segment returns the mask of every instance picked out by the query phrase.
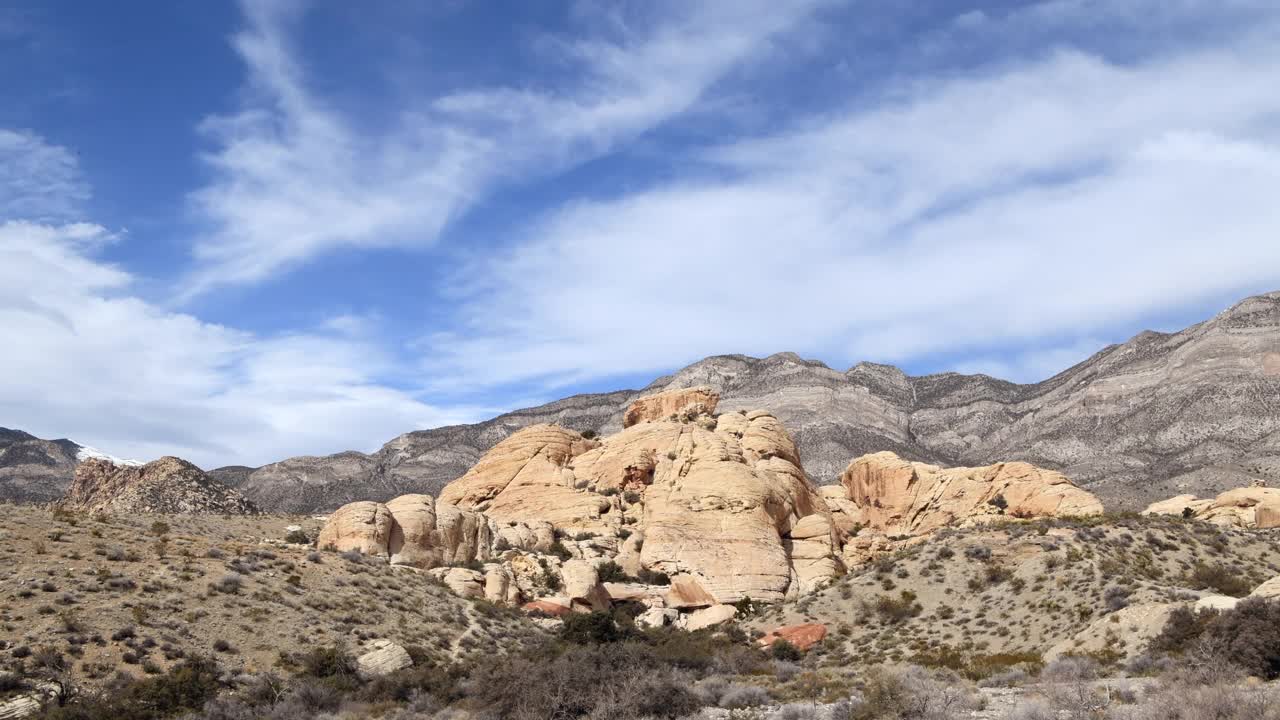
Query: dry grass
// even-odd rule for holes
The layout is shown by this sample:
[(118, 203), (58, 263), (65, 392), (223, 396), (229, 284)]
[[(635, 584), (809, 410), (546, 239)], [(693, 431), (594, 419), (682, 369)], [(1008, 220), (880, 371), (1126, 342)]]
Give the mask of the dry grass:
[(21, 667), (29, 653), (48, 647), (68, 657), (78, 681), (93, 683), (123, 668), (136, 675), (162, 672), (185, 656), (212, 653), (223, 667), (248, 672), (270, 670), (282, 651), (341, 645), (355, 651), (368, 639), (387, 638), (441, 660), (515, 649), (541, 638), (542, 632), (516, 612), (459, 597), (413, 571), (395, 570), (383, 563), (285, 544), (286, 526), (299, 525), (313, 538), (321, 523), (308, 517), (95, 517), (54, 513), (32, 507), (0, 504), (0, 672)]

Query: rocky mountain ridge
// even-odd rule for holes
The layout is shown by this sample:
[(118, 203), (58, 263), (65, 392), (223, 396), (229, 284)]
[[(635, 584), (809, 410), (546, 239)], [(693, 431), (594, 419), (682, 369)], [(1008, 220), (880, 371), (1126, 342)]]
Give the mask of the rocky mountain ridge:
[(621, 430), (621, 412), (634, 398), (670, 389), (707, 386), (721, 394), (720, 411), (766, 408), (792, 431), (806, 472), (819, 484), (834, 484), (851, 458), (886, 450), (907, 459), (945, 466), (978, 466), (1007, 461), (1024, 461), (1061, 472), (1101, 497), (1108, 507), (1137, 510), (1151, 502), (1184, 493), (1210, 495), (1257, 481), (1280, 481), (1280, 291), (1246, 299), (1213, 318), (1176, 333), (1143, 332), (1123, 344), (1108, 346), (1084, 361), (1040, 383), (1022, 385), (986, 376), (945, 373), (913, 377), (892, 366), (863, 362), (843, 372), (788, 352), (759, 359), (741, 355), (713, 356), (658, 379), (643, 389), (581, 395), (501, 415), (486, 422), (406, 433), (371, 455), (356, 453), (290, 459), (249, 472), (238, 487), (266, 507), (302, 511), (330, 508), (358, 499), (384, 499), (411, 492), (435, 494), (447, 483), (464, 474), (487, 450), (520, 428), (544, 422), (606, 435)]
[[(944, 466), (979, 466), (1021, 460), (1062, 473), (1099, 496), (1109, 508), (1137, 510), (1156, 500), (1187, 493), (1208, 496), (1256, 482), (1280, 482), (1280, 291), (1246, 299), (1215, 317), (1176, 333), (1143, 332), (1123, 344), (1112, 345), (1044, 382), (1022, 385), (986, 376), (945, 373), (913, 377), (892, 366), (862, 362), (843, 372), (787, 352), (759, 359), (741, 355), (713, 356), (660, 378), (641, 389), (579, 395), (498, 416), (485, 422), (409, 432), (392, 440), (374, 453), (346, 452), (320, 457), (294, 457), (258, 468), (232, 466), (207, 473), (271, 511), (294, 512), (326, 511), (356, 500), (384, 500), (411, 493), (437, 494), (446, 484), (466, 473), (486, 451), (522, 427), (549, 422), (574, 430), (610, 434), (621, 429), (622, 412), (635, 397), (670, 389), (707, 386), (720, 394), (720, 411), (765, 408), (792, 431), (805, 471), (819, 484), (833, 484), (852, 458), (887, 450), (905, 459)], [(70, 480), (72, 461), (16, 465), (4, 459), (0, 438), (0, 498), (53, 499)]]
[(99, 458), (88, 458), (77, 465), (73, 482), (57, 506), (64, 510), (94, 513), (104, 512), (124, 514), (153, 513), (176, 514), (257, 514), (258, 507), (239, 493), (210, 477), (193, 464), (176, 457), (164, 457), (144, 465), (126, 465)]

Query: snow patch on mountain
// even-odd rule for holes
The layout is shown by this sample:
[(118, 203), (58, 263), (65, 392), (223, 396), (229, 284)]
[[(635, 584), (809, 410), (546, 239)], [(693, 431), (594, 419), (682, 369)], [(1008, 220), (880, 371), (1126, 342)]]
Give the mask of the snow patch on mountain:
[(141, 466), (145, 464), (140, 461), (129, 459), (122, 459), (102, 452), (92, 447), (82, 445), (76, 455), (77, 461), (81, 462), (88, 459), (96, 459), (105, 460), (117, 466)]

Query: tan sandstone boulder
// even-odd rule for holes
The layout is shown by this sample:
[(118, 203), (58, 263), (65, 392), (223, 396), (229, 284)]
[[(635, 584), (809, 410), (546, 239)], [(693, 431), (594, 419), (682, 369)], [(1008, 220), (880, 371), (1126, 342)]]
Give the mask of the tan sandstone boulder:
[(439, 567), (427, 571), (428, 575), (440, 581), (450, 589), (453, 593), (462, 597), (469, 597), (480, 598), (485, 596), (486, 579), (482, 572), (468, 568), (454, 567)]
[(866, 525), (888, 535), (920, 535), (960, 521), (1003, 515), (1022, 518), (1056, 516), (1081, 516), (1102, 514), (1103, 506), (1092, 494), (1076, 486), (1060, 473), (1036, 467), (1025, 462), (1010, 462), (972, 468), (944, 468), (905, 460), (890, 451), (863, 456), (853, 461), (840, 478), (850, 498), (861, 510)]
[(571, 607), (592, 610), (607, 610), (610, 603), (608, 594), (602, 586), (595, 566), (585, 560), (570, 559), (561, 566), (561, 573), (563, 588), (562, 593), (570, 599)]
[(1266, 529), (1280, 527), (1280, 489), (1264, 487), (1245, 487), (1227, 491), (1212, 499), (1200, 499), (1192, 495), (1182, 495), (1152, 504), (1143, 511), (1144, 515), (1173, 515), (1187, 517), (1223, 526), (1251, 529)]
[(1143, 603), (1129, 606), (1096, 619), (1073, 637), (1056, 644), (1043, 654), (1045, 661), (1052, 661), (1068, 654), (1085, 654), (1105, 651), (1118, 652), (1126, 659), (1131, 658), (1146, 650), (1152, 640), (1161, 633), (1174, 609), (1179, 605), (1175, 603)]
[(362, 501), (345, 505), (330, 515), (317, 538), (318, 547), (340, 551), (355, 550), (367, 554), (388, 557), (391, 563), (425, 569), (490, 559), (494, 555), (495, 535), (493, 524), (481, 513), (437, 502), (429, 495), (411, 494), (398, 497), (385, 503)]
[(624, 413), (623, 426), (625, 428), (644, 422), (658, 421), (674, 417), (678, 419), (689, 419), (703, 414), (712, 415), (719, 401), (719, 396), (708, 387), (696, 387), (692, 388), (670, 390), (634, 400)]
[(1261, 584), (1251, 592), (1249, 597), (1256, 597), (1268, 599), (1280, 598), (1280, 575)]
[(388, 640), (376, 640), (369, 644), (369, 650), (358, 656), (355, 661), (357, 674), (362, 678), (366, 680), (386, 675), (413, 665), (413, 661), (405, 648)]
[(365, 501), (346, 504), (330, 515), (317, 536), (317, 546), (322, 549), (331, 549), (339, 552), (354, 551), (370, 555), (389, 556), (388, 549), (394, 525), (394, 520), (388, 508), (381, 503)]
[(680, 629), (690, 632), (719, 625), (732, 620), (735, 616), (737, 611), (735, 607), (730, 605), (715, 605), (697, 610), (679, 617), (677, 625)]

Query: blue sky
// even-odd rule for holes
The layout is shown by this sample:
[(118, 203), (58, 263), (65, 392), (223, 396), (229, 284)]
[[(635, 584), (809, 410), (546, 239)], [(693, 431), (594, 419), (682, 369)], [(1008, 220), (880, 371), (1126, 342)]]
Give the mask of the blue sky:
[(1280, 284), (1280, 7), (1270, 0), (1048, 0), (1024, 3), (767, 1), (337, 3), (276, 0), (89, 3), (0, 0), (0, 318), (8, 346), (0, 356), (0, 424), (140, 458), (177, 453), (207, 467), (374, 447), (404, 431), (479, 418), (579, 391), (633, 387), (709, 354), (793, 351), (843, 369), (863, 359), (895, 363), (916, 374), (955, 369), (1035, 382), (1145, 328), (1176, 329)]

